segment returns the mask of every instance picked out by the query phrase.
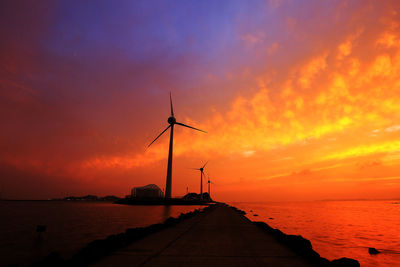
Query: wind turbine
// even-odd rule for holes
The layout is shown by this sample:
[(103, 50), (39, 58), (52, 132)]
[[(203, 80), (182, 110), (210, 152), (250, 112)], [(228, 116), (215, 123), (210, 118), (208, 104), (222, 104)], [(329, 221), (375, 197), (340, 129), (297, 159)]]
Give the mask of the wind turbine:
[(210, 198), (211, 198), (210, 189), (210, 184), (214, 184), (214, 183), (210, 181), (209, 173), (208, 175), (207, 173), (208, 179), (208, 193)]
[(195, 170), (200, 170), (201, 174), (200, 190), (200, 195), (202, 199), (203, 197), (203, 187), (202, 178), (204, 173), (204, 169), (208, 162), (208, 160), (202, 167), (198, 168), (191, 168)]
[(166, 183), (165, 196), (166, 200), (171, 198), (172, 184), (172, 168), (173, 146), (173, 134), (174, 126), (175, 124), (189, 128), (206, 133), (205, 131), (186, 125), (182, 123), (177, 122), (174, 116), (172, 100), (171, 93), (170, 94), (170, 105), (171, 115), (168, 119), (169, 126), (156, 137), (148, 146), (149, 147), (165, 132), (170, 128), (170, 133), (169, 152), (168, 157), (167, 174)]

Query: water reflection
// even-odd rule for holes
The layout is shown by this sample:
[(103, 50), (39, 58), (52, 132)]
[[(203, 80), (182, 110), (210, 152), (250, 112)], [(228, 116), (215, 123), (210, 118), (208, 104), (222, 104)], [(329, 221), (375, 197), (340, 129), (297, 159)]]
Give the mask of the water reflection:
[(171, 206), (167, 205), (165, 206), (163, 206), (163, 220), (165, 220), (170, 217), (171, 217)]
[[(95, 239), (103, 239), (109, 235), (124, 232), (127, 228), (142, 227), (157, 223), (161, 223), (170, 217), (177, 217), (181, 214), (203, 207), (199, 206), (133, 206), (99, 202), (83, 202), (45, 201), (41, 202), (21, 201), (19, 202), (6, 202), (0, 203), (0, 213), (2, 217), (0, 221), (0, 246), (2, 250), (0, 254), (0, 266), (7, 266), (14, 263), (28, 264), (45, 256), (54, 251), (60, 252), (62, 257), (69, 257), (79, 249)], [(46, 232), (38, 233), (37, 225), (46, 225)]]
[[(266, 221), (271, 227), (277, 228), (288, 234), (301, 235), (310, 240), (314, 249), (322, 256), (331, 260), (342, 257), (356, 258), (362, 266), (398, 266), (400, 261), (400, 238), (400, 209), (396, 209), (391, 201), (316, 201), (314, 202), (280, 202), (252, 203), (231, 203), (235, 206), (247, 212), (248, 219), (254, 220), (253, 214), (258, 213), (258, 220)], [(378, 249), (381, 253), (377, 255), (370, 255), (367, 249), (371, 247)], [(268, 220), (271, 216), (275, 220)]]

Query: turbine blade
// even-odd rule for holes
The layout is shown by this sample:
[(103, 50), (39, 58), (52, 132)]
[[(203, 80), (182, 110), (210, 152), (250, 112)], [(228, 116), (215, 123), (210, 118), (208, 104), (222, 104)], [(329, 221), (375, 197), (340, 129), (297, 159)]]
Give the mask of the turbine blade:
[(207, 133), (207, 132), (200, 129), (199, 129), (186, 125), (185, 124), (176, 122), (176, 124), (186, 127), (196, 130), (206, 133)]
[(148, 146), (149, 148), (161, 135), (171, 127), (171, 125), (169, 125), (166, 129), (159, 134)]
[(209, 161), (207, 161), (202, 168), (204, 169), (208, 162)]
[(171, 91), (170, 94), (170, 102), (171, 116), (174, 117), (173, 107), (172, 100)]

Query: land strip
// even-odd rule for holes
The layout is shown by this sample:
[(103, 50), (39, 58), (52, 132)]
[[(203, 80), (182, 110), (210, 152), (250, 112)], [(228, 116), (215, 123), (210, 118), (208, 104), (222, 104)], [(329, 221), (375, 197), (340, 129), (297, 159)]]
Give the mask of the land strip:
[(127, 229), (125, 233), (110, 236), (105, 239), (97, 240), (90, 243), (69, 259), (62, 259), (59, 254), (55, 252), (50, 254), (43, 260), (32, 264), (32, 266), (168, 266), (176, 265), (183, 266), (288, 266), (360, 266), (358, 261), (346, 258), (330, 261), (322, 257), (312, 249), (310, 241), (299, 236), (283, 234), (280, 230), (272, 228), (263, 222), (253, 222), (244, 216), (245, 212), (221, 203), (181, 215), (177, 218), (169, 218), (164, 223), (151, 225), (147, 227)]
[[(276, 236), (270, 233), (259, 224), (253, 223), (249, 220), (239, 211), (226, 205), (218, 204), (207, 212), (201, 213), (166, 229), (148, 236), (126, 247), (116, 251), (110, 255), (92, 264), (94, 266), (124, 266), (128, 265), (135, 266), (209, 266), (299, 266), (334, 265), (327, 260), (322, 258), (316, 253), (310, 258), (309, 251), (302, 255), (291, 248), (277, 241)], [(300, 246), (305, 245), (301, 242)]]

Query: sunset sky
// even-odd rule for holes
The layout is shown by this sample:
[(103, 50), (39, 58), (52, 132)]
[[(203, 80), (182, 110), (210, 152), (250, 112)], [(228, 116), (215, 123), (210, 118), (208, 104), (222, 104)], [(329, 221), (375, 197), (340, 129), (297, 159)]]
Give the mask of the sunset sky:
[(175, 126), (172, 195), (181, 197), (186, 191), (199, 192), (201, 174), (189, 168), (197, 168), (209, 161), (206, 171), (213, 181), (211, 196), (220, 201), (267, 201), (374, 198), (400, 198), (400, 1), (291, 1), (287, 0), (257, 1), (9, 1), (0, 2), (0, 194), (2, 198), (23, 199), (38, 199), (88, 194), (125, 196), (132, 187), (155, 183), (164, 189), (169, 139), (167, 133), (147, 150), (147, 145), (168, 125), (169, 107), (169, 92), (171, 92), (177, 121), (205, 130), (207, 134)]

